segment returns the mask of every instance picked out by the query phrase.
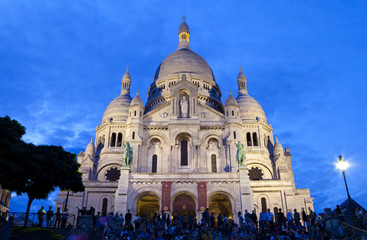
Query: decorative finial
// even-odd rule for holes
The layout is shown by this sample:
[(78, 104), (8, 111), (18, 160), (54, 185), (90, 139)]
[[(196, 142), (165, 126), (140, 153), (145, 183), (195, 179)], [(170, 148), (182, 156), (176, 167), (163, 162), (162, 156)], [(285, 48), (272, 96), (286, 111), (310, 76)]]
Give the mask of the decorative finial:
[(278, 141), (278, 138), (276, 136), (276, 141)]
[(229, 95), (232, 95), (232, 93), (233, 92), (229, 91)]
[(186, 19), (186, 17), (184, 16), (182, 18), (184, 22)]
[(129, 71), (129, 67), (127, 67), (126, 72), (128, 72)]
[(139, 91), (137, 91), (136, 95), (139, 95)]
[(91, 138), (91, 142), (93, 142), (93, 138)]
[(242, 72), (242, 67), (240, 65), (239, 69), (240, 67), (240, 72)]

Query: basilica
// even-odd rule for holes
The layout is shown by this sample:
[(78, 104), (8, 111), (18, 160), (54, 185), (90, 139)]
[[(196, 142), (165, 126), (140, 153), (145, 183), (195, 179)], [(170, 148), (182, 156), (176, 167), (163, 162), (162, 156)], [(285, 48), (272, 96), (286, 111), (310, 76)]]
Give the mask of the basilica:
[[(210, 213), (225, 215), (237, 222), (237, 213), (246, 211), (259, 213), (268, 209), (275, 214), (280, 209), (286, 211), (314, 209), (309, 189), (296, 189), (292, 167), (290, 149), (282, 147), (277, 138), (274, 139), (272, 126), (268, 124), (266, 116), (261, 106), (249, 93), (251, 89), (247, 89), (247, 80), (241, 68), (237, 76), (238, 94), (230, 93), (223, 105), (221, 98), (221, 90), (208, 63), (190, 47), (190, 30), (184, 19), (178, 30), (178, 48), (164, 59), (158, 67), (148, 91), (148, 97), (145, 105), (138, 92), (132, 99), (129, 87), (135, 82), (127, 69), (121, 80), (121, 93), (108, 105), (96, 130), (96, 134), (84, 151), (79, 153), (78, 157), (85, 187), (85, 192), (70, 193), (67, 205), (70, 213), (76, 214), (79, 207), (94, 208), (102, 214), (115, 213), (124, 214), (129, 210), (134, 215), (146, 214), (149, 219), (155, 212), (165, 212), (169, 214), (193, 214), (200, 220), (202, 211), (208, 208)], [(245, 155), (243, 164), (237, 164), (238, 146), (243, 146)], [(60, 192), (56, 205), (62, 209), (66, 201), (66, 192)], [(127, 151), (131, 152), (130, 162), (126, 163)]]

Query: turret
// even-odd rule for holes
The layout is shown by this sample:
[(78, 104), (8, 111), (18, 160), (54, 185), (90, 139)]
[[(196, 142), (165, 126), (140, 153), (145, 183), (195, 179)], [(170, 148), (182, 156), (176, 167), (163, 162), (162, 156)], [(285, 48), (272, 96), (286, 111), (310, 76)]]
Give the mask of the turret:
[(284, 155), (284, 151), (282, 146), (278, 140), (277, 136), (276, 139), (273, 149), (273, 158), (274, 162), (278, 160), (278, 159)]
[(249, 93), (247, 91), (247, 80), (243, 72), (242, 73), (242, 69), (240, 66), (240, 71), (237, 78), (238, 88), (239, 95), (241, 94), (245, 94)]
[(82, 155), (78, 156), (78, 160), (79, 162), (79, 157), (81, 157), (81, 165), (80, 169), (83, 175), (82, 174), (82, 179), (85, 180), (91, 180), (94, 178), (95, 160), (95, 147), (93, 142), (93, 138), (92, 138), (90, 143), (87, 146), (84, 155)]
[(229, 94), (225, 102), (225, 111), (226, 119), (238, 119), (239, 117), (239, 106), (237, 101), (233, 95), (232, 94), (230, 90), (229, 93)]
[(131, 77), (129, 73), (129, 69), (128, 66), (126, 72), (123, 76), (122, 81), (121, 79), (122, 83), (121, 95), (130, 95), (130, 93)]
[(180, 26), (178, 33), (179, 39), (179, 43), (178, 45), (179, 49), (182, 48), (189, 48), (190, 46), (189, 40), (190, 34), (189, 28), (185, 20), (187, 18), (183, 17), (183, 21), (181, 25)]
[(127, 123), (130, 127), (131, 132), (130, 135), (130, 139), (132, 140), (136, 140), (140, 138), (138, 137), (142, 131), (143, 120), (144, 108), (144, 104), (139, 94), (139, 92), (137, 92), (136, 96), (133, 98), (129, 107), (129, 116), (127, 122)]

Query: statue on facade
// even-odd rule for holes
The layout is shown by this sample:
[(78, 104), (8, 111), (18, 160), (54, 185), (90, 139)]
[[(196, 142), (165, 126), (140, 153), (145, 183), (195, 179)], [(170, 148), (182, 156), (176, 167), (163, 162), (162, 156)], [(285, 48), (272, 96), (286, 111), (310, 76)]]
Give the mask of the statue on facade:
[(131, 167), (131, 166), (133, 159), (133, 149), (130, 145), (129, 142), (126, 142), (126, 146), (124, 143), (122, 144), (124, 149), (123, 158), (122, 157), (123, 162), (123, 166), (126, 167)]
[(237, 166), (239, 167), (243, 167), (245, 166), (245, 162), (246, 158), (244, 150), (244, 146), (239, 140), (236, 144), (236, 141), (235, 144), (237, 148), (236, 158)]
[(184, 97), (183, 95), (180, 103), (181, 107), (181, 117), (188, 117), (188, 112), (189, 108), (188, 103), (188, 99), (187, 101), (185, 94)]

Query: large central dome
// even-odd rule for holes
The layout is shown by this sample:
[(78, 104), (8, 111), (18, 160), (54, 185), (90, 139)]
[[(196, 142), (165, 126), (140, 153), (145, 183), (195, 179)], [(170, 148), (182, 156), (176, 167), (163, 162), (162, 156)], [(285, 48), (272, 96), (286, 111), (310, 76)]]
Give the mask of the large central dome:
[(209, 81), (215, 82), (214, 76), (211, 69), (206, 61), (198, 54), (194, 52), (188, 48), (180, 48), (165, 58), (160, 65), (155, 73), (154, 80), (165, 78), (173, 75), (177, 75), (179, 73), (184, 73), (201, 75), (205, 79)]
[(179, 42), (177, 50), (166, 57), (161, 63), (156, 71), (153, 81), (148, 90), (148, 100), (145, 106), (145, 113), (147, 113), (166, 103), (171, 97), (171, 90), (173, 86), (181, 81), (188, 81), (197, 86), (197, 92), (200, 97), (197, 99), (204, 105), (206, 105), (214, 109), (219, 112), (224, 113), (223, 105), (221, 102), (221, 92), (219, 87), (216, 83), (214, 75), (209, 65), (201, 56), (190, 49), (190, 40), (189, 42), (190, 32), (188, 26), (184, 20), (181, 25), (178, 32)]

